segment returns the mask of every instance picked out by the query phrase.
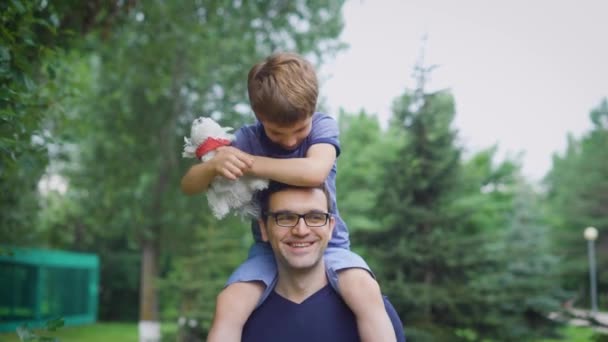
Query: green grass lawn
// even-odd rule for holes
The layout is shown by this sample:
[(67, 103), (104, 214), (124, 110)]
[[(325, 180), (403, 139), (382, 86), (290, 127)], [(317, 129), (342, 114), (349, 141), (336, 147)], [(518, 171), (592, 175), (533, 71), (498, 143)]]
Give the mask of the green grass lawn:
[[(35, 333), (40, 336), (49, 336), (56, 337), (62, 342), (138, 342), (138, 329), (136, 323), (111, 323), (105, 322), (96, 324), (70, 327), (63, 327), (52, 333), (43, 334), (36, 330)], [(16, 333), (0, 333), (0, 341), (5, 342), (20, 342)], [(176, 325), (163, 324), (161, 328), (163, 334), (175, 331)]]
[(563, 339), (543, 339), (537, 342), (555, 342), (559, 341), (576, 342), (588, 342), (592, 341), (593, 331), (587, 327), (583, 327), (567, 326), (563, 328), (560, 331), (563, 336)]
[[(91, 325), (72, 327), (65, 327), (61, 328), (56, 332), (48, 335), (59, 338), (61, 342), (137, 342), (137, 323), (109, 323), (105, 322)], [(563, 339), (545, 339), (537, 341), (539, 342), (556, 342), (560, 341), (575, 342), (590, 342), (593, 334), (591, 329), (584, 327), (577, 327), (569, 326), (562, 329)], [(5, 342), (20, 342), (16, 333), (0, 333), (0, 341)], [(176, 327), (174, 324), (163, 324), (161, 329), (164, 335), (168, 333), (175, 333)]]

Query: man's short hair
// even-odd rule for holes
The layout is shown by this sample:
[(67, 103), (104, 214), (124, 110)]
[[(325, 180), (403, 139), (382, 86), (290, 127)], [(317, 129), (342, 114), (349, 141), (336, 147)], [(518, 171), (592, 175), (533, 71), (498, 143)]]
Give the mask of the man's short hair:
[(310, 62), (295, 53), (274, 53), (261, 62), (253, 66), (248, 75), (248, 93), (251, 106), (257, 118), (271, 122), (281, 126), (290, 126), (313, 115), (316, 108), (318, 96), (318, 83), (315, 71)]
[(290, 189), (318, 189), (322, 190), (325, 195), (327, 203), (328, 212), (333, 213), (332, 203), (330, 197), (329, 192), (325, 184), (322, 184), (318, 186), (309, 187), (289, 185), (284, 183), (274, 181), (270, 181), (268, 188), (265, 189), (259, 192), (257, 196), (258, 202), (260, 205), (260, 209), (261, 218), (265, 220), (269, 211), (270, 203), (270, 199), (273, 194), (279, 192)]

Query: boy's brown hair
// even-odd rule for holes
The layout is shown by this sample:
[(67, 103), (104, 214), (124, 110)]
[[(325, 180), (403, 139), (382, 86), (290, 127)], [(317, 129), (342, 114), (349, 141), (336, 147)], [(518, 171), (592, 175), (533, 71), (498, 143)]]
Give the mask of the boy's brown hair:
[(282, 126), (288, 126), (312, 116), (316, 108), (318, 95), (318, 84), (315, 71), (310, 62), (295, 53), (274, 53), (251, 68), (248, 77), (248, 93), (251, 106), (257, 118), (275, 123)]
[(325, 183), (323, 183), (317, 186), (308, 187), (306, 186), (296, 186), (274, 181), (270, 181), (267, 188), (256, 193), (256, 198), (260, 207), (260, 217), (265, 220), (268, 218), (268, 213), (270, 205), (270, 199), (273, 194), (290, 189), (318, 189), (322, 191), (325, 195), (327, 203), (327, 209), (329, 213), (334, 213), (334, 210), (329, 192), (329, 191)]

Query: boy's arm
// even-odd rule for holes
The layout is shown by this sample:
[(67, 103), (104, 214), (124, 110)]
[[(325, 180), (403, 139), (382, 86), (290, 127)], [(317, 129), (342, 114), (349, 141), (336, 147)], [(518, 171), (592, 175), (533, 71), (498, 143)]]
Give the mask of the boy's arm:
[(253, 156), (253, 165), (248, 171), (253, 175), (296, 186), (316, 186), (322, 184), (327, 178), (336, 160), (336, 149), (332, 144), (324, 143), (311, 145), (307, 152), (306, 157), (302, 158), (273, 158), (258, 156)]
[(252, 156), (234, 147), (229, 146), (225, 146), (217, 149), (216, 155), (212, 159), (205, 162), (197, 164), (191, 167), (183, 177), (181, 181), (181, 189), (185, 194), (190, 195), (205, 192), (208, 188), (213, 179), (217, 176), (222, 176), (228, 179), (235, 180), (242, 176), (251, 166), (253, 162)]

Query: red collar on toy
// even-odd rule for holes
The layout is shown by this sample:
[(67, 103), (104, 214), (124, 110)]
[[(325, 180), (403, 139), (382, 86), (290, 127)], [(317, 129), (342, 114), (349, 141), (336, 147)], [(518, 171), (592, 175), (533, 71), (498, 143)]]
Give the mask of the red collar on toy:
[(209, 137), (211, 138), (207, 138), (204, 142), (200, 144), (196, 150), (196, 155), (197, 159), (199, 159), (203, 156), (209, 152), (214, 150), (218, 148), (218, 147), (230, 145), (231, 141), (227, 139), (219, 139), (213, 138)]

